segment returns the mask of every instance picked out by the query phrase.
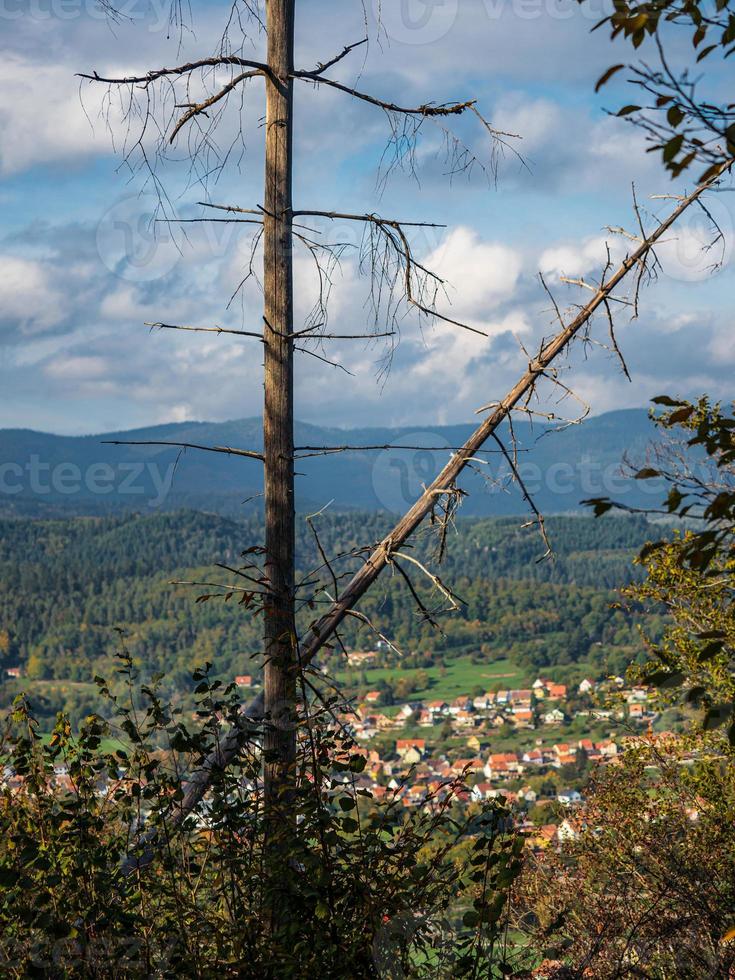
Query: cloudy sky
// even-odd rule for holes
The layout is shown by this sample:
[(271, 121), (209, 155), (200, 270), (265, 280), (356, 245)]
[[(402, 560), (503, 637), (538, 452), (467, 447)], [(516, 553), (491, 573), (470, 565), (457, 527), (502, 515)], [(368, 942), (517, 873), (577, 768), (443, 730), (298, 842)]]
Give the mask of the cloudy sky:
[[(443, 323), (422, 326), (410, 314), (400, 319), (400, 341), (386, 373), (386, 342), (340, 342), (320, 351), (350, 368), (354, 378), (306, 354), (297, 354), (297, 416), (308, 422), (337, 425), (469, 422), (478, 407), (502, 396), (526, 362), (525, 353), (554, 328), (553, 311), (537, 277), (541, 271), (563, 310), (580, 301), (579, 290), (560, 282), (560, 276), (593, 278), (604, 262), (607, 243), (618, 258), (625, 244), (606, 227), (632, 227), (631, 182), (652, 221), (672, 204), (649, 195), (678, 193), (635, 129), (604, 112), (630, 100), (623, 81), (594, 95), (594, 83), (608, 65), (622, 59), (603, 32), (589, 33), (604, 9), (604, 0), (579, 5), (573, 0), (381, 0), (297, 0), (297, 66), (312, 67), (368, 33), (370, 42), (333, 70), (334, 78), (405, 106), (474, 98), (494, 128), (520, 136), (497, 155), (477, 119), (461, 120), (455, 134), (478, 160), (471, 173), (449, 177), (445, 133), (425, 124), (409, 161), (391, 171), (390, 122), (382, 111), (332, 90), (297, 86), (296, 208), (366, 212), (447, 226), (418, 230), (412, 241), (417, 256), (447, 282), (441, 311), (486, 332), (486, 338)], [(226, 29), (231, 49), (244, 44), (243, 57), (259, 57), (264, 41), (244, 5), (233, 18), (228, 5), (193, 0), (182, 29), (170, 20), (167, 0), (122, 0), (122, 18), (111, 24), (94, 0), (3, 0), (0, 123), (0, 262), (0, 425), (76, 434), (190, 419), (220, 420), (259, 414), (262, 391), (260, 346), (245, 338), (147, 330), (149, 321), (258, 330), (262, 311), (256, 276), (240, 288), (253, 247), (253, 225), (152, 220), (201, 218), (200, 201), (254, 208), (261, 202), (263, 87), (254, 79), (224, 106), (216, 134), (204, 141), (196, 125), (184, 129), (162, 159), (157, 157), (158, 128), (169, 119), (176, 99), (169, 87), (152, 90), (148, 125), (126, 99), (74, 76), (82, 71), (118, 76), (207, 57), (219, 52)], [(563, 378), (595, 412), (642, 405), (658, 393), (731, 397), (735, 348), (728, 297), (733, 291), (731, 194), (718, 194), (710, 205), (727, 237), (720, 270), (711, 272), (712, 254), (700, 251), (709, 234), (704, 216), (693, 212), (660, 249), (661, 273), (645, 291), (636, 322), (622, 306), (616, 327), (634, 380), (627, 382), (606, 347), (605, 323), (594, 325), (600, 344), (577, 349)], [(311, 237), (348, 244), (334, 273), (329, 310), (330, 328), (348, 334), (376, 330), (356, 226), (308, 219)], [(317, 296), (313, 259), (305, 248), (295, 258), (298, 324), (305, 322)], [(229, 75), (221, 70), (208, 84), (221, 85)], [(193, 167), (188, 153), (194, 145), (201, 151)], [(576, 413), (569, 401), (559, 412)]]

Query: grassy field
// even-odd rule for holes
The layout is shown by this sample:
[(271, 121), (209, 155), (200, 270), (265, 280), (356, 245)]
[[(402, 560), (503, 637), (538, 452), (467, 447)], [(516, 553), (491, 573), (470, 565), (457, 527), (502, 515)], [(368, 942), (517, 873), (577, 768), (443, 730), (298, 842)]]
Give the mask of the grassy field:
[[(490, 663), (474, 664), (469, 656), (449, 662), (444, 668), (434, 667), (423, 670), (430, 678), (429, 687), (414, 692), (407, 697), (408, 701), (445, 699), (449, 701), (463, 694), (471, 695), (474, 689), (481, 687), (485, 692), (517, 687), (531, 682), (516, 665), (506, 659)], [(369, 688), (382, 679), (392, 683), (399, 679), (416, 675), (420, 669), (392, 668), (373, 668), (364, 670)], [(360, 671), (348, 670), (336, 673), (336, 679), (340, 685), (347, 689), (356, 687), (363, 688)]]
[[(131, 748), (130, 743), (125, 741), (121, 738), (102, 738), (100, 742), (100, 748), (102, 752), (112, 754), (120, 749), (129, 752)], [(47, 744), (51, 740), (52, 732), (41, 733), (42, 742)]]

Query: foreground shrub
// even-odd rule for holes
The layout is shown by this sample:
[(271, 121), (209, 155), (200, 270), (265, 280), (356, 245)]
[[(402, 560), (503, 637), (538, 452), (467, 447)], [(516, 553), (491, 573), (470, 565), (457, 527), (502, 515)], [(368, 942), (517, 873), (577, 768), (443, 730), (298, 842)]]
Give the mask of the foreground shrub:
[[(61, 716), (49, 742), (41, 738), (27, 703), (20, 698), (7, 722), (3, 744), (4, 785), (0, 802), (0, 971), (3, 976), (126, 977), (341, 977), (500, 976), (503, 966), (507, 890), (519, 872), (521, 847), (502, 802), (480, 808), (457, 803), (467, 793), (460, 781), (435, 787), (420, 807), (404, 808), (400, 792), (387, 792), (381, 802), (373, 800), (362, 776), (366, 757), (334, 719), (335, 705), (322, 706), (299, 719), (298, 790), (278, 863), (289, 871), (275, 880), (269, 870), (260, 775), (262, 757), (257, 739), (244, 745), (237, 765), (219, 773), (211, 792), (179, 829), (172, 823), (187, 774), (196, 769), (239, 708), (236, 692), (198, 673), (198, 720), (192, 727), (148, 686), (137, 696), (134, 665), (123, 655), (120, 668), (131, 694), (123, 705), (100, 680), (101, 693), (115, 703), (117, 727), (90, 716), (75, 735)], [(157, 844), (152, 865), (129, 869), (153, 835)], [(120, 747), (109, 744), (111, 733), (119, 733)]]

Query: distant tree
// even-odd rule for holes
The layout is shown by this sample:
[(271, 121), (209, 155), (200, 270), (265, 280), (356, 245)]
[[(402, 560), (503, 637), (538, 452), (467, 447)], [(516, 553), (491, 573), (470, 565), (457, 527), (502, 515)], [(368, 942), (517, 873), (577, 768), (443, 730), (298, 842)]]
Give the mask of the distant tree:
[(51, 676), (50, 667), (45, 658), (38, 652), (32, 652), (29, 656), (26, 662), (26, 672), (29, 679), (32, 680), (46, 679)]

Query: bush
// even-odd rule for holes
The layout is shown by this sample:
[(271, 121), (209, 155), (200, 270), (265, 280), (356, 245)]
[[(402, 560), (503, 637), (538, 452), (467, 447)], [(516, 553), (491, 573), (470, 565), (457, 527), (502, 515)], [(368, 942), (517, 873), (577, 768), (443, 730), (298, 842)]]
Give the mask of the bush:
[[(223, 721), (232, 721), (239, 707), (236, 691), (198, 672), (198, 726), (193, 732), (178, 710), (160, 700), (154, 687), (135, 693), (136, 675), (131, 660), (122, 655), (120, 669), (130, 693), (123, 704), (100, 679), (101, 693), (113, 702), (115, 727), (94, 715), (75, 734), (61, 715), (49, 743), (41, 739), (25, 699), (19, 697), (6, 725), (2, 751), (5, 779), (0, 804), (0, 970), (3, 976), (126, 977), (255, 977), (498, 976), (508, 888), (519, 872), (522, 843), (514, 834), (502, 800), (481, 808), (456, 805), (464, 787), (455, 781), (434, 789), (422, 806), (406, 810), (398, 793), (374, 802), (361, 774), (366, 760), (347, 733), (332, 721), (333, 703), (299, 719), (298, 791), (279, 835), (275, 864), (261, 790), (261, 753), (257, 740), (244, 744), (236, 765), (219, 774), (203, 803), (177, 828), (175, 818), (187, 775), (194, 771), (219, 738)], [(113, 751), (102, 751), (113, 732), (126, 744)], [(152, 864), (141, 860), (154, 844)]]

